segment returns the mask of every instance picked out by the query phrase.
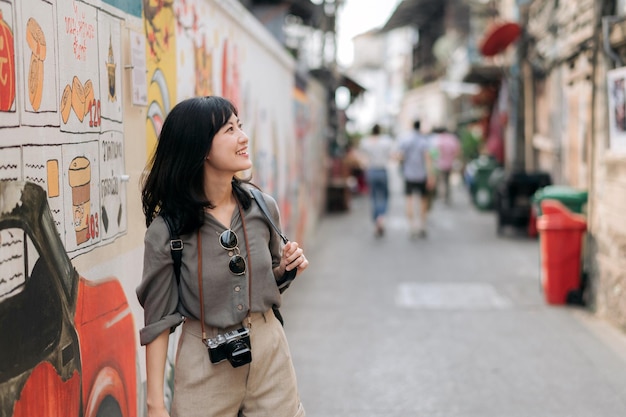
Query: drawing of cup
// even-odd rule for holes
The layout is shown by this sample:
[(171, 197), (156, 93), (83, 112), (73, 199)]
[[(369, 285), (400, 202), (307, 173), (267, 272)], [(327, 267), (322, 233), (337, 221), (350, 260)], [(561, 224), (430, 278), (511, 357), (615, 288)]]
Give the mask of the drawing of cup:
[(89, 160), (84, 157), (76, 157), (71, 161), (69, 169), (69, 184), (72, 190), (73, 216), (72, 221), (75, 229), (77, 246), (89, 240), (90, 195), (90, 191), (91, 169)]

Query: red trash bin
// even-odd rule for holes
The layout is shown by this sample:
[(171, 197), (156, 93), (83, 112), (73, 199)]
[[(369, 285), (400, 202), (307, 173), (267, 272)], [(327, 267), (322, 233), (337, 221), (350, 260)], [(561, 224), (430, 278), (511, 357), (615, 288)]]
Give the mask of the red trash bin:
[(559, 201), (547, 199), (541, 202), (542, 215), (537, 219), (537, 226), (540, 236), (541, 264), (541, 276), (542, 286), (546, 300), (550, 304), (565, 304), (569, 291), (580, 289), (581, 275), (582, 238), (586, 230), (587, 224), (584, 216), (574, 213)]

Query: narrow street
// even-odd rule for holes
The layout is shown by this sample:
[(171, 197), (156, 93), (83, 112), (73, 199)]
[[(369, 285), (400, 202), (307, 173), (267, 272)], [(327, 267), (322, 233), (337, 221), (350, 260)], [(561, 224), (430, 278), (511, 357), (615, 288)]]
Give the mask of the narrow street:
[(496, 237), (494, 213), (477, 211), (470, 203), (466, 190), (459, 183), (455, 187), (452, 207), (436, 200), (429, 222), (429, 237), (410, 241), (399, 177), (392, 182), (392, 196), (385, 237), (375, 239), (369, 213), (369, 201), (364, 195), (353, 198), (350, 212), (325, 215), (306, 254), (312, 265), (288, 290), (282, 310), (298, 377), (302, 399), (309, 417), (614, 417), (626, 415), (626, 339), (623, 333), (579, 308), (546, 305), (539, 285), (539, 242), (514, 233)]

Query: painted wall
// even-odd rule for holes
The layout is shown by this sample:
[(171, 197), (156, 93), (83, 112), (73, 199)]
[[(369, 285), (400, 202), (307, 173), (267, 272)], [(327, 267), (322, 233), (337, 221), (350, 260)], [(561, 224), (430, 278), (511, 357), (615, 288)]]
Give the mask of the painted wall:
[[(275, 196), (281, 208), (285, 233), (306, 245), (324, 206), (326, 162), (324, 89), (312, 79), (305, 88), (295, 88), (294, 61), (271, 36), (236, 0), (62, 0), (0, 0), (0, 184), (15, 184), (1, 188), (0, 204), (14, 203), (0, 209), (0, 339), (7, 340), (13, 326), (29, 330), (34, 337), (43, 319), (51, 319), (40, 304), (26, 302), (35, 284), (43, 282), (56, 288), (49, 302), (59, 306), (57, 328), (63, 328), (63, 338), (54, 340), (59, 350), (39, 352), (20, 370), (13, 369), (9, 358), (0, 355), (0, 416), (35, 415), (94, 415), (99, 409), (130, 416), (144, 415), (142, 382), (145, 378), (144, 354), (135, 334), (143, 324), (143, 313), (134, 293), (142, 274), (144, 222), (140, 200), (140, 177), (153, 150), (164, 118), (177, 101), (197, 95), (220, 94), (235, 102), (252, 144), (253, 181)], [(126, 337), (117, 340), (110, 359), (100, 356), (96, 341), (107, 335), (107, 326), (122, 321)], [(29, 395), (40, 398), (31, 409), (16, 406)], [(33, 263), (39, 258), (53, 273), (41, 275)], [(56, 380), (56, 395), (40, 396), (51, 380)], [(56, 239), (43, 239), (38, 230), (56, 230)], [(100, 323), (97, 314), (113, 314), (110, 322)], [(46, 205), (35, 204), (30, 195), (38, 195)], [(121, 383), (129, 379), (140, 379), (136, 385)], [(24, 216), (26, 208), (38, 216)], [(70, 355), (68, 346), (79, 346)]]

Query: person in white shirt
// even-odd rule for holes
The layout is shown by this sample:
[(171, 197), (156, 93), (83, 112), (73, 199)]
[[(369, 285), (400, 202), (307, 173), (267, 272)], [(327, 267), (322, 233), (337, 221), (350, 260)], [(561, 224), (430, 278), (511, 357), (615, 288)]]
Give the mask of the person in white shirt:
[(381, 133), (381, 127), (376, 123), (372, 129), (371, 135), (364, 138), (360, 141), (359, 149), (362, 154), (366, 169), (366, 178), (372, 205), (372, 215), (375, 226), (375, 235), (379, 237), (383, 236), (385, 224), (385, 216), (387, 212), (389, 196), (388, 175), (387, 169), (393, 155), (394, 141), (387, 135)]

